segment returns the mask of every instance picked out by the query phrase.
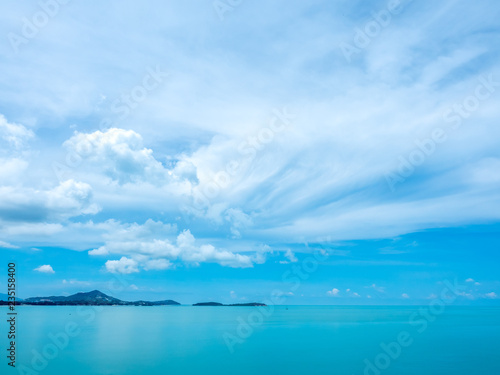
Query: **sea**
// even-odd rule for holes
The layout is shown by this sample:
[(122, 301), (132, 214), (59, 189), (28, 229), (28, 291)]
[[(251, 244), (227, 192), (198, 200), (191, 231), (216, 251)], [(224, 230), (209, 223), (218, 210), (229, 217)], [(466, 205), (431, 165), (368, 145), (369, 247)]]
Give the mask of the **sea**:
[(2, 353), (1, 374), (94, 375), (131, 375), (270, 374), (300, 375), (308, 374), (349, 375), (357, 374), (444, 375), (500, 374), (500, 307), (466, 307), (433, 305), (429, 306), (381, 306), (377, 307), (329, 306), (215, 307), (175, 306), (144, 307), (132, 306), (93, 307), (89, 306), (17, 306), (14, 329), (15, 339), (10, 341), (7, 336), (10, 329), (7, 306), (0, 306)]

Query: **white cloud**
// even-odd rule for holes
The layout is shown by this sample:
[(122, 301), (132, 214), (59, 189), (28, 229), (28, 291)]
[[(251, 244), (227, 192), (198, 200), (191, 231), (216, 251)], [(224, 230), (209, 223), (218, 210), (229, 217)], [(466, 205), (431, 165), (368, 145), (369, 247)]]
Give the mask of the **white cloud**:
[(106, 262), (105, 266), (108, 272), (112, 273), (129, 274), (139, 272), (138, 265), (137, 261), (124, 257), (119, 260), (110, 260)]
[(47, 273), (54, 274), (55, 272), (51, 266), (52, 265), (43, 265), (33, 269), (36, 271), (43, 273)]
[(94, 214), (100, 211), (100, 209), (97, 205), (92, 203), (92, 189), (90, 185), (72, 180), (68, 180), (63, 182), (62, 182), (55, 188), (47, 192), (47, 207), (55, 212), (61, 212), (62, 215), (66, 215), (77, 216), (83, 214)]
[(379, 293), (385, 293), (385, 289), (387, 288), (378, 286), (376, 284), (372, 284), (372, 285), (366, 287), (366, 288), (370, 288), (378, 292)]
[(18, 249), (19, 247), (20, 246), (16, 246), (4, 241), (0, 241), (0, 248), (14, 249)]
[(10, 158), (0, 158), (0, 180), (2, 185), (7, 185), (11, 184), (13, 185), (17, 184), (21, 177), (25, 176), (28, 165), (29, 165), (27, 161), (21, 158), (16, 157)]
[(236, 209), (230, 208), (225, 211), (225, 218), (231, 225), (230, 229), (232, 234), (233, 234), (233, 238), (241, 238), (241, 232), (240, 234), (241, 229), (247, 228), (253, 224), (251, 217), (243, 212), (241, 209)]
[[(173, 267), (172, 261), (177, 260), (187, 263), (196, 265), (200, 263), (217, 263), (221, 265), (236, 268), (252, 267), (254, 263), (258, 263), (260, 259), (258, 252), (253, 257), (217, 248), (209, 244), (199, 244), (189, 230), (185, 230), (179, 234), (174, 243), (167, 238), (174, 227), (157, 222), (149, 221), (144, 226), (132, 225), (132, 233), (125, 233), (121, 236), (121, 231), (107, 235), (108, 239), (104, 245), (90, 251), (89, 254), (94, 256), (114, 254), (128, 255), (133, 258), (137, 266), (141, 266), (145, 270), (159, 270)], [(168, 229), (165, 233), (159, 233), (155, 230), (162, 227)]]
[(475, 280), (471, 278), (468, 278), (464, 281), (469, 282), (475, 282)]
[(327, 291), (327, 295), (331, 296), (336, 297), (338, 296), (340, 292), (339, 289), (335, 288), (334, 288), (331, 290)]
[(498, 297), (496, 293), (494, 292), (489, 292), (491, 293), (486, 293), (485, 296), (486, 298), (491, 299), (497, 299)]
[(109, 177), (121, 183), (146, 181), (155, 184), (163, 184), (168, 180), (169, 172), (159, 161), (154, 158), (152, 150), (144, 147), (141, 135), (132, 130), (128, 130), (112, 128), (105, 131), (98, 131), (89, 134), (77, 132), (63, 144), (70, 152), (74, 152), (88, 163), (92, 164), (93, 169), (97, 168)]
[(400, 296), (405, 299), (409, 299), (410, 298), (408, 294), (406, 293), (404, 293)]
[(92, 202), (92, 188), (88, 184), (71, 180), (67, 180), (62, 182), (57, 186), (49, 190), (40, 190), (29, 188), (22, 188), (11, 186), (0, 186), (0, 216), (5, 222), (13, 221), (15, 225), (20, 222), (39, 222), (61, 220), (85, 214), (94, 214), (99, 212), (100, 208)]
[(354, 292), (349, 288), (347, 288), (346, 291), (347, 294), (352, 297), (359, 298), (362, 296), (359, 293), (355, 292)]
[(290, 250), (292, 249), (287, 249), (284, 256), (292, 263), (298, 262), (298, 260), (294, 253)]
[[(18, 124), (9, 123), (4, 116), (0, 114), (0, 140), (3, 140), (7, 145), (11, 147), (15, 150), (19, 150), (23, 148), (28, 140), (34, 137), (34, 133), (22, 125)], [(0, 146), (4, 149), (4, 145), (0, 142)]]
[(169, 261), (165, 259), (153, 259), (145, 262), (143, 266), (144, 270), (148, 271), (149, 270), (163, 270), (168, 269), (173, 267), (173, 264)]

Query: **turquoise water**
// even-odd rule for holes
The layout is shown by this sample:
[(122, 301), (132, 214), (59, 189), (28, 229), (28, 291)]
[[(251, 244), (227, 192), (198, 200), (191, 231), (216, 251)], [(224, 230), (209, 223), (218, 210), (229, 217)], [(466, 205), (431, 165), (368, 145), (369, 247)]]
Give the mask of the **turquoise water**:
[[(50, 375), (71, 374), (77, 375), (146, 374), (324, 374), (455, 374), (500, 374), (500, 308), (446, 307), (445, 312), (432, 310), (428, 307), (357, 307), (303, 306), (275, 307), (273, 312), (253, 307), (193, 307), (189, 306), (141, 307), (105, 307), (95, 311), (93, 307), (43, 307), (21, 306), (18, 308), (17, 369), (8, 368), (6, 358), (2, 354), (1, 374), (46, 374)], [(2, 317), (2, 350), (7, 346), (7, 320)], [(60, 349), (52, 344), (51, 334), (58, 336)], [(390, 355), (383, 351), (381, 343), (389, 344)], [(36, 353), (45, 353), (45, 358), (40, 360)], [(33, 368), (32, 363), (33, 357), (40, 361)], [(0, 312), (6, 316), (7, 308), (1, 307)], [(20, 365), (26, 366), (20, 373)]]

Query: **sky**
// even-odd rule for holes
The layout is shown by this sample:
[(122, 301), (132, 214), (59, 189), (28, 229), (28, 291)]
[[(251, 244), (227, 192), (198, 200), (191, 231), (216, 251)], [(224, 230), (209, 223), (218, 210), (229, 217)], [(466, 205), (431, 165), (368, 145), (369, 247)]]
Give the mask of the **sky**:
[(500, 304), (500, 191), (500, 68), (500, 4), (495, 1), (323, 1), (112, 1), (89, 4), (72, 0), (44, 0), (0, 3), (0, 260), (6, 276), (0, 278), (0, 293), (7, 293), (7, 263), (16, 262), (18, 296), (66, 295), (97, 289), (121, 299), (176, 300), (185, 304), (211, 300), (228, 303), (267, 301), (278, 290), (289, 304), (425, 304), (438, 298), (448, 282), (458, 286), (456, 304)]

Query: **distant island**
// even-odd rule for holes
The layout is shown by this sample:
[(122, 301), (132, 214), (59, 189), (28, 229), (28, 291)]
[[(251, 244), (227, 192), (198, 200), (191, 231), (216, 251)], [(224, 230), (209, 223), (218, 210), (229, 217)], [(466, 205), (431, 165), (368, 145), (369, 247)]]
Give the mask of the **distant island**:
[[(144, 301), (142, 300), (130, 302), (121, 300), (107, 295), (97, 290), (89, 292), (82, 292), (67, 296), (33, 297), (25, 299), (16, 298), (16, 305), (52, 306), (76, 306), (80, 305), (103, 306), (176, 306), (181, 305), (180, 303), (172, 300), (152, 301)], [(193, 306), (266, 306), (265, 304), (253, 302), (252, 303), (224, 304), (216, 302), (205, 302), (193, 304)], [(0, 306), (9, 304), (7, 294), (0, 294)]]
[(235, 306), (241, 307), (250, 306), (266, 306), (266, 304), (253, 302), (251, 303), (228, 304), (224, 304), (216, 302), (205, 302), (201, 303), (197, 303), (192, 305), (195, 306), (230, 306), (228, 307)]
[[(22, 300), (20, 299), (16, 299), (16, 305), (36, 305), (59, 306), (89, 305), (98, 306), (156, 306), (179, 305), (181, 304), (173, 300), (153, 301), (155, 302), (146, 301), (138, 301), (130, 302), (111, 297), (97, 290), (85, 293), (78, 293), (73, 295), (67, 296), (34, 297)], [(8, 301), (0, 301), (0, 305), (7, 305)]]
[[(8, 296), (9, 298), (8, 294), (0, 293), (0, 305), (2, 301), (8, 301)], [(16, 301), (24, 301), (21, 299), (16, 297)]]

